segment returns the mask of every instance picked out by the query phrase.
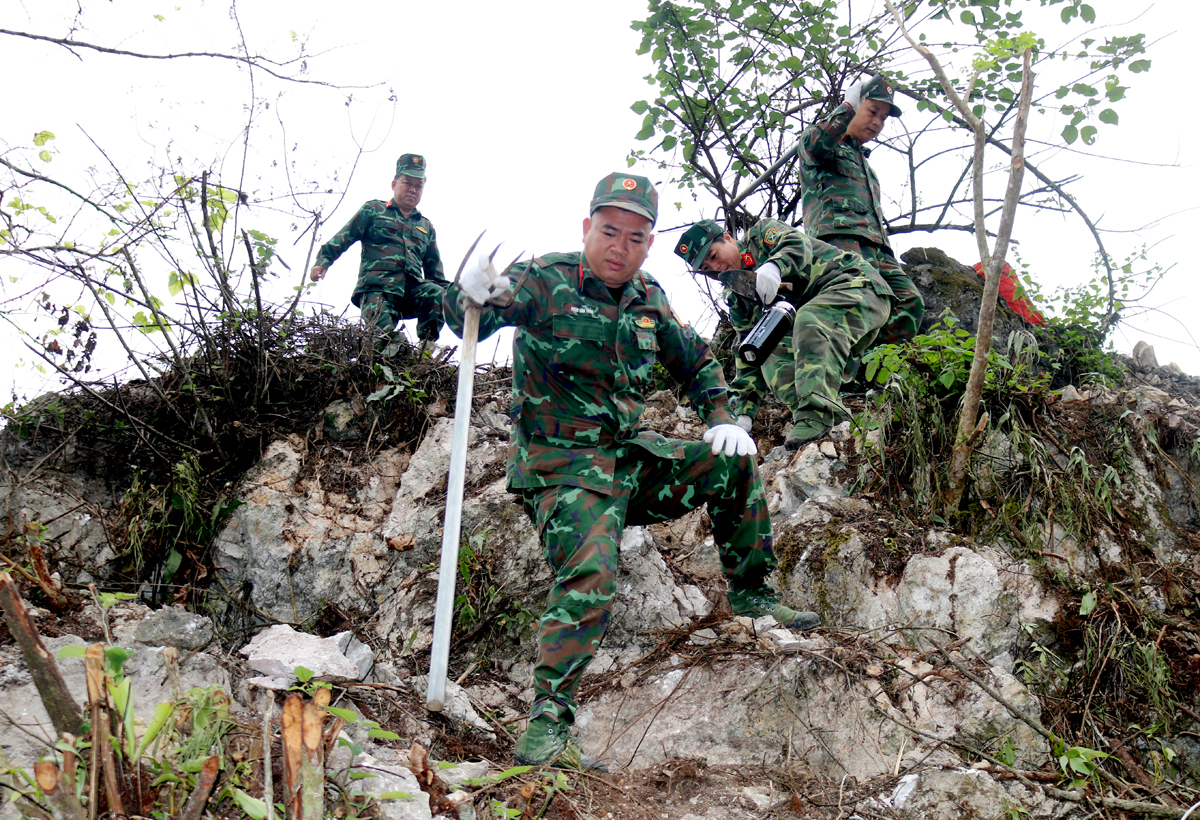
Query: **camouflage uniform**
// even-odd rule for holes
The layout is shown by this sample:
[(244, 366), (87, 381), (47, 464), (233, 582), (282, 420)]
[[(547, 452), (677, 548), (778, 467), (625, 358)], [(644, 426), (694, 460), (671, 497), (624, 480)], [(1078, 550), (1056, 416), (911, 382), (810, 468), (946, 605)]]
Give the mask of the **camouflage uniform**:
[[(361, 310), (364, 320), (390, 335), (401, 319), (418, 318), (418, 338), (423, 341), (437, 340), (442, 324), (441, 300), (446, 283), (433, 224), (414, 208), (406, 218), (393, 201), (371, 200), (365, 203), (348, 223), (318, 251), (316, 266), (328, 267), (356, 242), (361, 242), (360, 275), (350, 301)], [(414, 156), (423, 166), (423, 158), (415, 155), (405, 155), (398, 164), (397, 175), (403, 173), (401, 163)]]
[[(846, 412), (838, 397), (846, 361), (867, 349), (888, 317), (892, 294), (876, 270), (853, 254), (846, 253), (778, 220), (764, 219), (752, 226), (739, 246), (744, 267), (750, 269), (769, 261), (779, 266), (781, 279), (780, 297), (797, 308), (790, 339), (785, 338), (760, 367), (736, 358), (733, 384), (735, 414), (754, 417), (768, 387), (790, 411), (794, 423), (813, 422), (815, 427), (829, 427)], [(718, 225), (706, 220), (686, 232), (675, 252), (697, 267), (702, 263), (715, 237), (722, 234)], [(732, 325), (742, 338), (762, 318), (762, 304), (725, 289)]]
[(869, 149), (845, 134), (856, 110), (847, 103), (843, 103), (829, 115), (803, 132), (800, 146), (803, 225), (808, 235), (857, 254), (878, 269), (896, 297), (891, 319), (878, 334), (878, 342), (897, 343), (912, 338), (917, 332), (924, 310), (922, 295), (897, 262), (889, 243), (884, 220), (878, 179), (867, 161)]
[[(528, 757), (556, 756), (574, 719), (579, 678), (603, 639), (615, 590), (619, 544), (624, 527), (671, 519), (707, 503), (733, 603), (744, 593), (768, 592), (765, 579), (775, 565), (771, 526), (760, 476), (753, 456), (713, 455), (708, 443), (671, 440), (639, 426), (655, 362), (661, 362), (686, 388), (695, 409), (709, 424), (732, 423), (722, 371), (703, 339), (674, 316), (662, 287), (644, 271), (613, 291), (592, 272), (583, 253), (550, 254), (515, 268), (512, 276), (529, 275), (509, 307), (484, 306), (481, 317), (480, 339), (507, 325), (515, 326), (512, 420), (507, 487), (520, 495), (537, 528), (555, 578), (540, 625), (539, 658), (534, 673), (535, 696), (529, 731), (560, 733), (546, 741), (530, 740)], [(442, 305), (450, 328), (461, 335), (464, 313), (458, 285), (449, 286)]]

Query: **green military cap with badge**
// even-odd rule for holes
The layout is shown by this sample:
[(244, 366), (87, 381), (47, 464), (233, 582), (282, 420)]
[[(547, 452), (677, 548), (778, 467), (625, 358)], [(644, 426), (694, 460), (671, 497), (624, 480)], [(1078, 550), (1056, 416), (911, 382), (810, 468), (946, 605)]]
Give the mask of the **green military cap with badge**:
[(425, 159), (422, 155), (411, 153), (405, 153), (397, 160), (396, 167), (396, 177), (403, 175), (418, 178), (425, 178), (426, 174), (426, 163)]
[(694, 269), (699, 269), (713, 241), (725, 233), (725, 229), (713, 220), (701, 220), (690, 227), (680, 238), (675, 247), (675, 253), (682, 258)]
[(889, 116), (900, 117), (902, 113), (901, 109), (894, 104), (894, 88), (881, 72), (873, 76), (862, 87), (861, 100), (872, 99), (887, 102), (890, 106)]
[(652, 226), (657, 220), (658, 192), (646, 177), (624, 174), (615, 172), (609, 174), (598, 183), (590, 204), (589, 215), (594, 214), (600, 207), (615, 207), (635, 213), (650, 220)]

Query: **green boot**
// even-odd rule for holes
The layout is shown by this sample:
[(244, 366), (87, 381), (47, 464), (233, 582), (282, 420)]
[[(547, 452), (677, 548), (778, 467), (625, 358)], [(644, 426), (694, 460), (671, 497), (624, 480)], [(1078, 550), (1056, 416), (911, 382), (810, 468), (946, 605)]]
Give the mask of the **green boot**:
[(541, 766), (608, 772), (607, 767), (593, 759), (583, 756), (579, 741), (570, 734), (567, 726), (546, 715), (539, 715), (529, 721), (527, 728), (517, 740), (513, 758), (522, 765)]
[(744, 616), (754, 618), (771, 615), (783, 626), (800, 631), (815, 629), (821, 625), (820, 618), (815, 612), (795, 610), (780, 603), (775, 592), (768, 587), (764, 587), (757, 590), (730, 590), (728, 596), (734, 615)]
[(787, 450), (792, 451), (799, 449), (805, 443), (818, 439), (824, 435), (831, 429), (831, 425), (815, 419), (807, 419), (796, 422), (787, 436), (784, 445)]

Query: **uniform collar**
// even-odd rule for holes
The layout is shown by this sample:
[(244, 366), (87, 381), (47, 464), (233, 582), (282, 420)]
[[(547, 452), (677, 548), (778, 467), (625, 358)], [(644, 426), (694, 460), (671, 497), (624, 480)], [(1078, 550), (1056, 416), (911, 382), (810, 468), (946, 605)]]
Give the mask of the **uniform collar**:
[(859, 151), (866, 157), (870, 157), (871, 150), (861, 143), (856, 139), (846, 135), (842, 137), (842, 141)]
[(739, 244), (739, 248), (744, 269), (751, 269), (755, 267), (756, 261), (752, 253), (749, 252), (744, 245)]
[[(584, 256), (581, 252), (578, 264), (578, 287), (582, 291), (585, 278), (593, 279), (599, 286), (607, 289), (609, 286), (594, 273), (587, 264)], [(643, 297), (649, 292), (643, 274), (640, 269), (635, 276), (626, 284), (631, 284)]]
[(386, 208), (396, 211), (400, 216), (402, 218), (413, 220), (418, 220), (421, 218), (421, 214), (417, 208), (414, 208), (406, 218), (402, 212), (396, 205), (392, 199), (389, 199), (387, 203)]

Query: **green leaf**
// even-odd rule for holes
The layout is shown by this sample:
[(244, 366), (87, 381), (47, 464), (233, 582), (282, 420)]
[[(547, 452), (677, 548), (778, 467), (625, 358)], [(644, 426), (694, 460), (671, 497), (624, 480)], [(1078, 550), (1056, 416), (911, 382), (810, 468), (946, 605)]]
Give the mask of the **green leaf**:
[(664, 137), (661, 147), (662, 151), (669, 151), (673, 149), (677, 143), (677, 137), (669, 135)]
[(43, 130), (34, 135), (33, 140), (35, 146), (40, 147), (49, 141), (55, 139), (55, 135), (47, 130)]
[(1090, 23), (1094, 23), (1096, 18), (1095, 12), (1093, 8), (1086, 4), (1080, 5), (1080, 15), (1085, 22)]
[(81, 658), (85, 657), (86, 647), (79, 645), (67, 645), (59, 649), (58, 658)]
[(50, 151), (46, 150), (41, 150), (38, 155), (42, 161), (47, 163), (51, 162), (52, 158)]
[(234, 787), (230, 793), (233, 800), (242, 811), (253, 820), (266, 820), (268, 813), (268, 809), (267, 804), (263, 801), (252, 797), (240, 789)]
[(1067, 144), (1073, 144), (1078, 139), (1079, 133), (1077, 128), (1073, 125), (1066, 125), (1062, 132), (1062, 136)]
[(1095, 126), (1088, 125), (1081, 129), (1080, 134), (1081, 138), (1085, 144), (1090, 145), (1094, 144), (1095, 140), (1095, 136), (1098, 130)]
[(1079, 613), (1082, 616), (1087, 616), (1094, 610), (1097, 604), (1097, 595), (1093, 590), (1084, 595), (1081, 601)]
[(1151, 66), (1151, 60), (1136, 60), (1129, 64), (1129, 70), (1133, 73), (1141, 73), (1149, 70)]
[(388, 730), (380, 729), (372, 729), (368, 731), (368, 737), (372, 738), (381, 739), (399, 740), (400, 736), (396, 733)]
[(379, 794), (379, 799), (384, 800), (411, 799), (415, 796), (402, 791), (390, 791)]
[(631, 110), (635, 113), (640, 115), (645, 113), (649, 107), (649, 103), (645, 100), (641, 100), (636, 102), (631, 106)]
[(293, 673), (301, 683), (306, 683), (313, 678), (315, 674), (314, 671), (303, 666), (298, 666), (293, 669)]
[(1115, 125), (1119, 124), (1119, 118), (1117, 113), (1113, 109), (1109, 108), (1110, 109), (1104, 109), (1099, 115), (1099, 120), (1105, 123)]
[(350, 724), (356, 723), (358, 718), (357, 714), (351, 710), (331, 706), (326, 707), (326, 711)]
[(962, 22), (969, 25), (976, 25), (976, 20), (973, 13), (969, 10), (964, 10), (960, 16)]
[(360, 770), (352, 770), (349, 774), (349, 778), (355, 781), (377, 777), (376, 773)]
[(1073, 85), (1071, 90), (1079, 94), (1091, 97), (1097, 96), (1098, 92), (1095, 88), (1084, 83), (1077, 83)]

